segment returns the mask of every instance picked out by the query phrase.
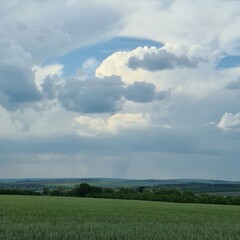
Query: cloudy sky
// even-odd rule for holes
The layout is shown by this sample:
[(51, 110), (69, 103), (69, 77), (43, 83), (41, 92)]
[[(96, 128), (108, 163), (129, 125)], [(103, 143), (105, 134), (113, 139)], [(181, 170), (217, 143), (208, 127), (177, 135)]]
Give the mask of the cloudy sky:
[(0, 19), (0, 178), (53, 177), (84, 177), (147, 178), (197, 178), (239, 180), (240, 160), (240, 1), (234, 0), (134, 0), (130, 1), (126, 0), (13, 0), (1, 2)]

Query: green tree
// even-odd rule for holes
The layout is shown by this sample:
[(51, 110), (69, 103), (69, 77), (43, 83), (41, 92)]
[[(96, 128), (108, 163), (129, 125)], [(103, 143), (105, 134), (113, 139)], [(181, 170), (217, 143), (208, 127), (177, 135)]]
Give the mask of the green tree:
[(74, 191), (76, 196), (80, 197), (84, 197), (88, 194), (92, 194), (93, 192), (93, 187), (86, 183), (81, 183), (80, 185), (76, 185)]

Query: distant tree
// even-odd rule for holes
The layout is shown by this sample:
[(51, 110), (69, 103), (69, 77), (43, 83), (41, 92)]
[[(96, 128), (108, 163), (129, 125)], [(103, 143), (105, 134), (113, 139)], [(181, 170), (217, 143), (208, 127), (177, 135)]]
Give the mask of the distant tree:
[(141, 193), (143, 193), (146, 187), (144, 186), (139, 186), (139, 188), (138, 186), (136, 190)]
[(120, 189), (119, 187), (118, 193), (123, 194), (131, 194), (135, 192), (134, 189), (126, 187), (121, 187)]
[(50, 193), (51, 196), (63, 196), (67, 195), (67, 194), (65, 186), (60, 186), (58, 187), (52, 191)]
[(112, 188), (105, 188), (104, 191), (104, 193), (109, 194), (113, 194), (114, 193), (114, 189)]
[(185, 191), (187, 192), (183, 192), (181, 197), (182, 201), (182, 202), (187, 203), (192, 203), (196, 202), (196, 196), (193, 192), (189, 191)]
[(43, 195), (49, 195), (50, 192), (48, 187), (46, 186), (44, 186), (43, 191)]
[(92, 187), (93, 189), (93, 187), (86, 183), (81, 183), (80, 185), (76, 185), (74, 189), (75, 195), (79, 197), (85, 197), (87, 195), (92, 193), (93, 191)]
[(202, 203), (210, 203), (208, 204), (212, 203), (212, 199), (211, 195), (210, 195), (206, 193), (199, 195), (197, 199), (197, 202)]
[(103, 192), (103, 188), (101, 187), (92, 186), (92, 193), (97, 194), (99, 194)]

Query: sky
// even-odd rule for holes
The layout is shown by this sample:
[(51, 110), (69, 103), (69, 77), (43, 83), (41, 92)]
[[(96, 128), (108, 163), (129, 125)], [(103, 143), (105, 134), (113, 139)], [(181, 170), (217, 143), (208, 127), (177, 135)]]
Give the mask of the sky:
[(38, 178), (97, 177), (143, 179), (172, 179), (181, 178), (239, 180), (240, 160), (240, 1), (232, 0), (197, 1), (193, 0), (69, 0), (13, 0), (1, 2), (0, 20), (0, 178)]

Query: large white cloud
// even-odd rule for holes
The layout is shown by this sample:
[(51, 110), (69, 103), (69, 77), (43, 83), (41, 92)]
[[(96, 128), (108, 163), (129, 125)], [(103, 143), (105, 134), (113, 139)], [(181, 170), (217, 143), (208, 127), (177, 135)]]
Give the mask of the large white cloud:
[[(155, 84), (158, 90), (165, 90), (172, 89), (173, 94), (178, 95), (180, 94), (187, 95), (198, 98), (201, 98), (223, 89), (226, 83), (230, 81), (225, 75), (225, 71), (216, 71), (215, 66), (217, 57), (216, 53), (207, 51), (203, 46), (195, 45), (188, 48), (177, 44), (176, 46), (168, 44), (160, 48), (152, 47), (140, 47), (130, 51), (120, 51), (113, 54), (103, 61), (96, 71), (96, 75), (100, 77), (115, 75), (118, 75), (122, 77), (123, 81), (129, 84), (135, 81), (145, 81)], [(134, 58), (139, 63), (138, 67), (129, 66), (129, 62)], [(183, 68), (177, 64), (181, 58), (184, 58), (186, 64)], [(147, 56), (153, 56), (153, 58), (148, 61), (144, 57)], [(193, 65), (189, 64), (193, 60)], [(165, 54), (161, 55), (163, 51)]]

